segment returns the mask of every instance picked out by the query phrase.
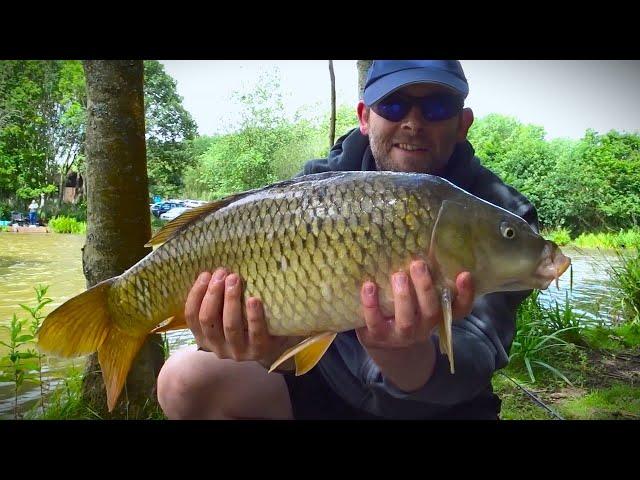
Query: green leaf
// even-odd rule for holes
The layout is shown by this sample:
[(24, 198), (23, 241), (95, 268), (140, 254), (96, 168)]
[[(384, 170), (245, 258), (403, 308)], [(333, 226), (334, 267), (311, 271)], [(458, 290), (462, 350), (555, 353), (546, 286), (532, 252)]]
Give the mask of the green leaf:
[(21, 307), (28, 312), (33, 316), (35, 316), (35, 314), (36, 310), (29, 307), (29, 306), (22, 304), (20, 304), (20, 308)]
[(568, 378), (560, 372), (560, 371), (544, 362), (538, 360), (533, 362), (546, 368), (556, 375), (566, 381), (569, 385), (573, 386), (572, 382), (570, 382)]
[(533, 382), (535, 383), (535, 377), (534, 377), (532, 368), (528, 357), (525, 357), (524, 360), (527, 370), (532, 381)]
[(26, 343), (31, 341), (35, 338), (34, 336), (29, 334), (25, 334), (18, 337), (15, 340), (16, 343)]
[(36, 358), (39, 356), (33, 352), (18, 352), (17, 354), (19, 359), (27, 359)]

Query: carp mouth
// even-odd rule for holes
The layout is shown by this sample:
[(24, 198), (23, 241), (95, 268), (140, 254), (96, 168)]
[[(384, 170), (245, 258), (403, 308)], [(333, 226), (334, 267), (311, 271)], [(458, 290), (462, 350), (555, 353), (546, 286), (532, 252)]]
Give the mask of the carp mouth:
[(568, 269), (571, 264), (571, 259), (563, 254), (557, 245), (553, 242), (547, 241), (543, 250), (541, 260), (534, 274), (534, 278), (537, 284), (536, 287), (542, 290), (547, 289), (553, 280), (558, 288), (558, 278)]

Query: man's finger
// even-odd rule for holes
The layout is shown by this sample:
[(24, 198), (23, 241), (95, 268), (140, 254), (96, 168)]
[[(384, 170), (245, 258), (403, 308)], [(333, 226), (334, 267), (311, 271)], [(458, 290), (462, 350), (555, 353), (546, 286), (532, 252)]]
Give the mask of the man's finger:
[(227, 272), (223, 269), (217, 269), (212, 276), (201, 304), (199, 312), (199, 322), (203, 333), (208, 343), (218, 349), (223, 348), (225, 341), (222, 326), (222, 313), (224, 298), (224, 282)]
[(246, 305), (247, 316), (249, 349), (258, 356), (263, 353), (265, 348), (269, 341), (270, 337), (264, 315), (263, 307), (261, 301), (256, 298), (252, 297), (247, 300)]
[(224, 304), (223, 309), (223, 326), (225, 338), (235, 359), (240, 360), (246, 349), (247, 340), (246, 337), (244, 321), (242, 317), (241, 290), (242, 292), (240, 277), (236, 274), (231, 273), (225, 280)]
[(363, 309), (366, 328), (360, 331), (361, 333), (373, 340), (380, 341), (387, 337), (390, 327), (379, 308), (377, 286), (372, 282), (365, 282), (361, 290), (361, 302)]
[(410, 269), (412, 282), (414, 286), (417, 301), (422, 319), (428, 323), (425, 327), (430, 331), (435, 327), (440, 318), (440, 312), (441, 306), (437, 291), (434, 286), (432, 278), (425, 262), (421, 260), (412, 263)]
[(405, 340), (412, 338), (415, 334), (417, 325), (416, 310), (416, 303), (414, 300), (409, 281), (409, 276), (404, 272), (396, 272), (392, 277), (392, 283), (394, 300), (395, 320), (395, 333), (397, 338)]
[(198, 319), (201, 304), (211, 277), (210, 272), (202, 272), (199, 276), (189, 292), (185, 305), (185, 320), (197, 341), (202, 335), (202, 330)]
[(471, 274), (468, 272), (463, 272), (456, 277), (456, 287), (458, 292), (452, 306), (453, 318), (458, 319), (465, 317), (471, 312), (475, 293), (475, 288)]

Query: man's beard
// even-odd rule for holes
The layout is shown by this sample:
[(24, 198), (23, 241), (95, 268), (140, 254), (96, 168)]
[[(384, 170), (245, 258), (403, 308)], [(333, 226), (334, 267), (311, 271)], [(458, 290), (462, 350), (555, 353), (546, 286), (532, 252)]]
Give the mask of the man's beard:
[(393, 142), (386, 143), (385, 141), (379, 140), (375, 134), (370, 134), (369, 137), (370, 146), (376, 165), (378, 171), (391, 171), (404, 172), (427, 173), (432, 173), (431, 168), (431, 161), (426, 160), (400, 163), (393, 160), (390, 154), (393, 147)]

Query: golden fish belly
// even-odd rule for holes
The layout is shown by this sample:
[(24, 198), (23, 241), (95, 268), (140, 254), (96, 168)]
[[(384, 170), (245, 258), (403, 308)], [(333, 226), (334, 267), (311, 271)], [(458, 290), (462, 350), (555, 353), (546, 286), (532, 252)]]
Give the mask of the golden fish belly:
[(426, 257), (438, 205), (431, 205), (428, 190), (397, 183), (388, 177), (373, 175), (369, 178), (322, 181), (273, 189), (264, 194), (251, 196), (212, 213), (188, 226), (123, 275), (111, 293), (110, 306), (126, 313), (123, 328), (147, 331), (169, 317), (182, 311), (189, 291), (200, 272), (222, 267), (239, 274), (244, 282), (244, 297), (253, 296), (262, 300), (270, 333), (277, 335), (303, 335), (324, 331), (344, 331), (364, 325), (360, 303), (360, 290), (364, 280), (374, 280), (380, 287), (380, 301), (386, 313), (393, 314), (389, 277), (392, 272), (406, 268), (412, 259)]

